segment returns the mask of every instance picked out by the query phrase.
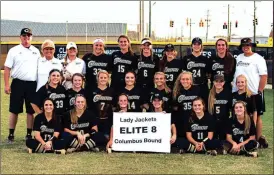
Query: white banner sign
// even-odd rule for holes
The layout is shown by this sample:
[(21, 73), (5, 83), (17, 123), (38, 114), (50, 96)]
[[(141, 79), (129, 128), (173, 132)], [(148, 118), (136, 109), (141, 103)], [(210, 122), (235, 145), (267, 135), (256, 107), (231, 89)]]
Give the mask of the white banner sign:
[(120, 112), (118, 113), (114, 113), (113, 118), (113, 141), (112, 150), (117, 151), (134, 151), (155, 152), (159, 152), (170, 153), (171, 124), (171, 113), (159, 113), (151, 112), (147, 113), (127, 112)]

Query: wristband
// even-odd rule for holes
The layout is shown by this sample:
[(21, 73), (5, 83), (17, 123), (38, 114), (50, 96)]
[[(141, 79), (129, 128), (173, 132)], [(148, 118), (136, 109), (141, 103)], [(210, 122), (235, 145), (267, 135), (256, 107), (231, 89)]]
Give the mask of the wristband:
[(202, 142), (206, 143), (205, 142), (210, 138), (206, 137), (208, 138), (205, 138)]

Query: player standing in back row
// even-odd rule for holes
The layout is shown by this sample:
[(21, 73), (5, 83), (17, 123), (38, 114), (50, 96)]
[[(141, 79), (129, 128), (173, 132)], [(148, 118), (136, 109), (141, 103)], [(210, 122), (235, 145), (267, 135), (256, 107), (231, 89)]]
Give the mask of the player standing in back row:
[[(210, 64), (209, 59), (202, 55), (203, 46), (202, 44), (202, 40), (198, 37), (197, 37), (192, 40), (192, 46), (191, 44), (192, 50), (192, 54), (188, 55), (183, 58), (183, 70), (186, 70), (192, 72), (193, 80), (194, 85), (198, 85), (200, 88), (202, 94), (204, 94), (204, 98), (207, 99), (208, 99), (209, 90), (208, 85), (207, 73), (211, 72), (210, 71)], [(206, 105), (207, 107), (207, 100), (205, 100)]]
[(167, 86), (171, 89), (173, 89), (174, 85), (175, 82), (178, 76), (182, 71), (183, 66), (182, 61), (183, 60), (177, 59), (176, 60), (177, 53), (175, 50), (174, 45), (170, 44), (167, 44), (164, 49), (164, 53), (163, 58), (160, 62), (160, 71), (164, 72), (166, 76), (166, 82)]
[(127, 36), (123, 35), (120, 35), (118, 39), (119, 46), (121, 50), (112, 53), (112, 61), (113, 61), (112, 65), (112, 69), (111, 86), (115, 91), (119, 91), (125, 87), (125, 76), (126, 72), (130, 71), (134, 71), (135, 72), (137, 68), (137, 58), (136, 54), (132, 51), (129, 38)]
[(145, 94), (149, 94), (149, 91), (153, 88), (154, 88), (153, 78), (155, 73), (158, 71), (159, 67), (159, 58), (158, 56), (153, 54), (152, 43), (149, 39), (150, 38), (143, 38), (141, 42), (141, 46), (140, 55), (138, 61), (138, 67), (137, 78), (136, 82), (138, 87), (142, 88), (145, 92)]

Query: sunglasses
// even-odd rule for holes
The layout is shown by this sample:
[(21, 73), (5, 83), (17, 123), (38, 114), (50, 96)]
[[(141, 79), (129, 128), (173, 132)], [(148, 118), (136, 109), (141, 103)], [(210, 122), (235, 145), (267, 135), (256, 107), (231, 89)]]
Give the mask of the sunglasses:
[(31, 37), (33, 35), (29, 34), (24, 34), (20, 36), (27, 37), (25, 36)]

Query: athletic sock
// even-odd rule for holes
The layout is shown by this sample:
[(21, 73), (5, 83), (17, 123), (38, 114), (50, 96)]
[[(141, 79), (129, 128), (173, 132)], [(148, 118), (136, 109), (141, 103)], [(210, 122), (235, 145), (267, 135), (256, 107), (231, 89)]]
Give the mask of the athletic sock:
[(28, 128), (27, 129), (27, 135), (31, 135), (32, 131), (32, 129)]
[(9, 136), (14, 136), (14, 133), (15, 129), (9, 129)]

